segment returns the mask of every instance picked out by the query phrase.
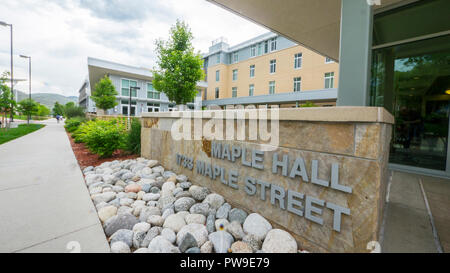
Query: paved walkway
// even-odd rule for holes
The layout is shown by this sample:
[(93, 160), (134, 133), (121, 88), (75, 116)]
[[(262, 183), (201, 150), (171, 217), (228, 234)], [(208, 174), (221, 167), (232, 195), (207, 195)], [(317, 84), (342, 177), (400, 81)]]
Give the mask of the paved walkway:
[(81, 252), (109, 252), (109, 247), (87, 189), (84, 184), (83, 177), (71, 148), (62, 123), (58, 124), (53, 120), (41, 122), (48, 125), (37, 131), (4, 144), (0, 145), (0, 252), (70, 252), (79, 244)]
[(382, 248), (383, 252), (432, 253), (450, 251), (450, 180), (394, 171), (392, 177), (389, 194), (385, 219)]

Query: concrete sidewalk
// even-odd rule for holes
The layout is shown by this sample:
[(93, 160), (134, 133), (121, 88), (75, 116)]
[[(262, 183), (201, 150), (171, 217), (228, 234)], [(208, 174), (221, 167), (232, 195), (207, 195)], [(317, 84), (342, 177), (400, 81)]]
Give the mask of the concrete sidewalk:
[(74, 246), (80, 245), (80, 252), (109, 252), (109, 247), (94, 206), (91, 201), (80, 170), (63, 127), (63, 123), (58, 124), (53, 120), (41, 122), (47, 125), (42, 129), (4, 144), (0, 145), (0, 252), (70, 252)]
[(393, 171), (385, 219), (382, 248), (383, 252), (429, 253), (444, 252), (449, 252), (450, 248), (450, 181), (447, 179), (436, 178), (397, 171)]

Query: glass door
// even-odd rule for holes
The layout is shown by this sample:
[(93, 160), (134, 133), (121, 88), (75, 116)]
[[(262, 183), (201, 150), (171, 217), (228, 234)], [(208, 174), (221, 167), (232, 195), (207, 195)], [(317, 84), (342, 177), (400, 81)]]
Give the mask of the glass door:
[(446, 171), (448, 146), (450, 93), (450, 35), (378, 49), (373, 50), (371, 93), (370, 104), (376, 106), (383, 106), (394, 115), (395, 121), (390, 152), (390, 162), (409, 166)]

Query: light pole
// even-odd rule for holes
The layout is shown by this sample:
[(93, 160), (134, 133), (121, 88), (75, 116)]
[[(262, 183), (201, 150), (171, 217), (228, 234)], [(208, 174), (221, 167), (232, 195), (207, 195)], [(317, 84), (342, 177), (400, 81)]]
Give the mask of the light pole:
[[(13, 28), (12, 24), (8, 24), (2, 21), (0, 21), (0, 26), (9, 26), (10, 28), (10, 49), (11, 67), (11, 71), (10, 75), (11, 79), (11, 100), (13, 101), (14, 97), (13, 82)], [(10, 122), (14, 121), (13, 120), (13, 102), (12, 103), (11, 101), (11, 105)]]
[[(29, 100), (31, 104), (31, 56), (20, 55), (21, 59), (22, 58), (28, 59), (29, 63)], [(27, 123), (29, 124), (29, 123), (31, 119), (31, 113), (28, 114), (28, 119)]]

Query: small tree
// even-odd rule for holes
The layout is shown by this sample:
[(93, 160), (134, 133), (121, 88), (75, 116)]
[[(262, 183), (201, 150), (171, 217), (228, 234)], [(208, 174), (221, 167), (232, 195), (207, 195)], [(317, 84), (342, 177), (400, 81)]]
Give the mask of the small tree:
[(156, 41), (157, 64), (160, 68), (153, 70), (154, 76), (153, 85), (155, 89), (166, 94), (169, 100), (181, 104), (185, 104), (194, 100), (197, 93), (196, 86), (198, 81), (204, 78), (204, 73), (202, 69), (203, 63), (202, 57), (199, 53), (195, 54), (194, 49), (191, 43), (193, 36), (187, 24), (177, 20), (176, 24), (171, 28), (170, 33), (171, 36), (168, 41), (158, 40)]
[(15, 101), (11, 99), (11, 92), (10, 88), (6, 83), (7, 79), (9, 76), (9, 72), (5, 71), (0, 77), (0, 113), (3, 113), (4, 119), (6, 122), (7, 118), (7, 113), (11, 111), (11, 106), (13, 105), (14, 106), (15, 105)]
[(55, 102), (54, 106), (52, 110), (54, 116), (58, 115), (63, 116), (65, 111), (64, 110), (64, 106), (60, 104), (58, 103), (60, 102)]
[[(29, 116), (33, 115), (37, 113), (38, 113), (39, 108), (37, 103), (34, 100), (30, 99), (25, 99), (19, 102), (19, 111), (23, 113), (22, 114)], [(27, 122), (29, 125), (29, 120)]]
[(38, 103), (38, 108), (37, 115), (41, 117), (47, 116), (50, 115), (50, 110), (44, 105), (42, 105)]
[(113, 86), (112, 82), (106, 74), (95, 86), (95, 89), (92, 95), (92, 98), (96, 104), (96, 107), (105, 110), (105, 111), (112, 108), (118, 104), (116, 100), (116, 95), (118, 95), (118, 93), (115, 89), (114, 84)]
[(80, 117), (84, 118), (85, 116), (84, 109), (81, 107), (73, 105), (67, 105), (66, 103), (65, 111), (65, 115), (68, 119), (76, 117)]

